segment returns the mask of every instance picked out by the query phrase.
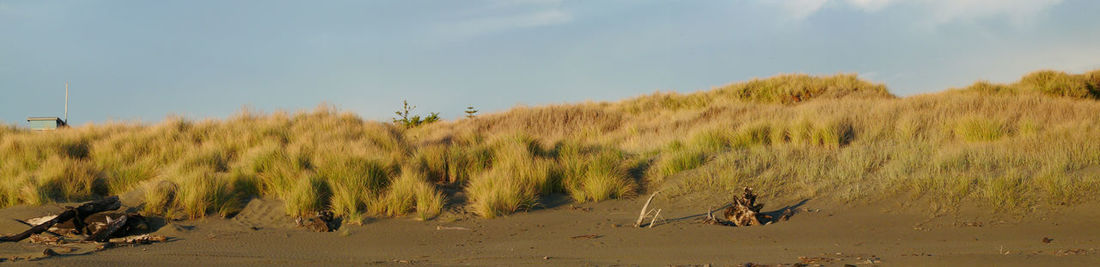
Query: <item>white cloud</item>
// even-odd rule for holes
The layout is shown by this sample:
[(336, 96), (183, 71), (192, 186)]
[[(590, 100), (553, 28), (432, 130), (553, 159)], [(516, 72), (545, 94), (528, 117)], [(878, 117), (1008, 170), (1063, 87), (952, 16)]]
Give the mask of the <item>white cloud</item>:
[(572, 14), (561, 8), (562, 0), (491, 0), (485, 5), (474, 10), (473, 15), (456, 21), (449, 21), (438, 26), (445, 35), (462, 38), (506, 31), (540, 27), (569, 23), (573, 20)]
[(874, 12), (879, 10), (885, 7), (892, 2), (897, 2), (894, 0), (846, 0), (846, 3), (853, 6), (865, 11), (870, 12)]
[(1004, 18), (1016, 23), (1027, 23), (1053, 6), (1060, 4), (1064, 0), (760, 0), (772, 3), (778, 3), (792, 18), (803, 19), (824, 8), (831, 6), (854, 8), (866, 12), (871, 13), (890, 8), (909, 8), (924, 13), (927, 19), (926, 23), (937, 25), (955, 22), (960, 22), (991, 18)]
[(922, 4), (928, 8), (932, 13), (930, 17), (933, 24), (940, 24), (984, 18), (1003, 17), (1018, 23), (1028, 22), (1051, 7), (1060, 4), (1063, 0), (921, 0)]
[(780, 5), (792, 16), (797, 19), (803, 19), (821, 9), (829, 0), (781, 0)]
[(486, 17), (479, 18), (462, 21), (447, 27), (451, 33), (461, 35), (476, 35), (509, 30), (553, 25), (567, 23), (572, 20), (571, 14), (556, 9), (521, 14)]

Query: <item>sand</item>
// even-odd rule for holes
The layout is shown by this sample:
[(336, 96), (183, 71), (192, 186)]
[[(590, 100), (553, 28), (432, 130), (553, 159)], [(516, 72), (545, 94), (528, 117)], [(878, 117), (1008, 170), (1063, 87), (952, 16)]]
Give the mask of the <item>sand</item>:
[[(899, 200), (871, 205), (843, 205), (811, 200), (801, 203), (791, 220), (764, 226), (738, 228), (701, 224), (696, 221), (711, 203), (688, 199), (656, 199), (654, 203), (670, 220), (650, 228), (631, 228), (644, 198), (578, 204), (559, 201), (558, 205), (495, 219), (482, 219), (466, 214), (448, 214), (431, 221), (397, 218), (374, 219), (361, 225), (347, 225), (333, 233), (317, 233), (295, 228), (278, 201), (254, 199), (240, 214), (230, 219), (212, 218), (169, 222), (155, 233), (171, 237), (170, 242), (110, 249), (96, 252), (84, 251), (33, 260), (8, 260), (0, 265), (162, 265), (177, 266), (234, 265), (301, 265), (322, 266), (363, 265), (524, 265), (605, 266), (728, 265), (819, 263), (824, 265), (949, 266), (997, 265), (1002, 266), (1100, 266), (1100, 205), (1093, 203), (1047, 209), (1041, 206), (1033, 213), (965, 208), (947, 212), (932, 212), (924, 208), (901, 205)], [(23, 219), (58, 211), (59, 205), (35, 207), (13, 207), (0, 210), (0, 233), (14, 233), (27, 228), (11, 219)], [(0, 244), (0, 258), (38, 257), (46, 247), (25, 242)], [(767, 212), (798, 203), (771, 203), (761, 198)]]

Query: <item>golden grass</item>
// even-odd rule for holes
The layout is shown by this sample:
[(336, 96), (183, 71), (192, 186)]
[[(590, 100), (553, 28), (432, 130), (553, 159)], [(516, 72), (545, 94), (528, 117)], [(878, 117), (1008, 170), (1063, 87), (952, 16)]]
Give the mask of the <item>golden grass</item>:
[(953, 205), (971, 200), (1007, 210), (1045, 203), (1070, 205), (1096, 198), (1091, 192), (1100, 189), (1100, 133), (1100, 70), (1078, 75), (1044, 71), (1031, 74), (1012, 84), (977, 83), (967, 89), (901, 98), (894, 97), (881, 85), (858, 80), (854, 75), (825, 76), (787, 75), (738, 83), (690, 94), (659, 93), (616, 102), (515, 108), (509, 111), (409, 128), (367, 121), (324, 105), (308, 112), (266, 114), (245, 110), (225, 120), (195, 121), (172, 117), (158, 124), (112, 123), (77, 127), (50, 132), (34, 132), (10, 126), (0, 127), (0, 206), (82, 200), (139, 189), (146, 190), (146, 214), (163, 214), (179, 211), (188, 216), (233, 215), (253, 196), (283, 199), (291, 216), (327, 209), (354, 223), (368, 216), (401, 216), (413, 214), (422, 219), (433, 219), (446, 207), (442, 186), (464, 191), (469, 202), (459, 204), (485, 217), (497, 217), (536, 207), (550, 194), (569, 194), (577, 203), (633, 196), (644, 190), (665, 189), (674, 194), (733, 193), (747, 185), (778, 199), (828, 198), (851, 202), (876, 200), (899, 196)]

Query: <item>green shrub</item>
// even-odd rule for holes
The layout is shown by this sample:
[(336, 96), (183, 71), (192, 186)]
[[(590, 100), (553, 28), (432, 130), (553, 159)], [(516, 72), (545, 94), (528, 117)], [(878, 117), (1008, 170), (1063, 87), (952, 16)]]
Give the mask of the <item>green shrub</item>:
[(417, 107), (413, 106), (410, 106), (407, 101), (403, 101), (403, 108), (400, 110), (394, 113), (400, 117), (392, 119), (394, 123), (408, 128), (419, 126), (423, 124), (427, 124), (435, 122), (440, 120), (439, 113), (435, 112), (429, 113), (429, 115), (422, 117), (419, 115), (410, 115), (411, 111)]

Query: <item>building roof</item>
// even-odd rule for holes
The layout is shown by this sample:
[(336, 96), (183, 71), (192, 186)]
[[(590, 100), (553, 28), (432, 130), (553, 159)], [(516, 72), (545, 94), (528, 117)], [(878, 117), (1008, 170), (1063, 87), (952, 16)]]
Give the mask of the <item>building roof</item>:
[(27, 121), (51, 121), (62, 120), (58, 117), (29, 117), (28, 116)]

